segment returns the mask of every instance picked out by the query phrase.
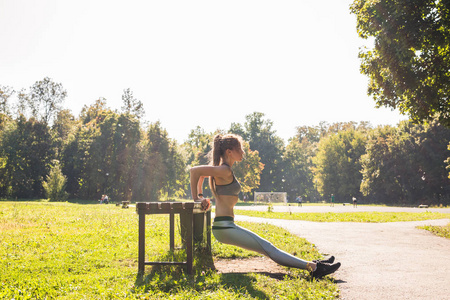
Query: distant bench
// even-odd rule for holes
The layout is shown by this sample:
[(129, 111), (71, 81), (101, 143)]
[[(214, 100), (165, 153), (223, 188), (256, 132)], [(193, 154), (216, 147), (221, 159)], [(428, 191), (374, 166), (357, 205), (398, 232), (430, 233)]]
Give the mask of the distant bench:
[[(145, 265), (179, 265), (186, 266), (188, 274), (192, 274), (194, 241), (202, 241), (206, 231), (206, 249), (210, 254), (211, 250), (211, 211), (210, 207), (207, 211), (201, 210), (201, 202), (136, 202), (136, 211), (139, 217), (138, 271), (143, 274), (145, 270)], [(181, 233), (185, 248), (187, 257), (186, 261), (180, 262), (153, 262), (145, 261), (145, 218), (147, 214), (169, 214), (170, 218), (170, 250), (174, 251), (174, 215), (180, 213)]]
[(418, 206), (420, 207), (418, 208), (428, 208), (428, 205), (422, 204)]
[(130, 201), (122, 201), (122, 208), (129, 208)]

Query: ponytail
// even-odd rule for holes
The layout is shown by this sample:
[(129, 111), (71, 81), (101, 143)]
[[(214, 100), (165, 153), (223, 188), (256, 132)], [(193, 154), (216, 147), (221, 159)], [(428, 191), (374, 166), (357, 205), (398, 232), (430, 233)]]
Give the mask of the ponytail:
[(218, 134), (214, 137), (212, 151), (212, 155), (211, 164), (214, 166), (219, 166), (223, 155), (223, 150), (222, 152), (221, 145), (222, 135)]

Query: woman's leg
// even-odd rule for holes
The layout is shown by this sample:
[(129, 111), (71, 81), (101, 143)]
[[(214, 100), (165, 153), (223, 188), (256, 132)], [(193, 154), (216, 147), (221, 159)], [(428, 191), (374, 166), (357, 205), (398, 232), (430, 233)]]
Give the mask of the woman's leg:
[(234, 224), (235, 223), (226, 221), (226, 224), (220, 221), (218, 222), (215, 221), (213, 227), (213, 233), (216, 239), (222, 243), (234, 245), (242, 248), (260, 253), (269, 257), (277, 263), (284, 266), (305, 269), (310, 269), (311, 264), (315, 264), (303, 260), (277, 248), (273, 244), (247, 229)]

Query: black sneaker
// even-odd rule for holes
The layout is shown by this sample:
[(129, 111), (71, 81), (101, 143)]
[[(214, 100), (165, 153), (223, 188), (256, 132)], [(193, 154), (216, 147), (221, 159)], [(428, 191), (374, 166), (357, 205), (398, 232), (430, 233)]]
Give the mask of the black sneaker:
[(313, 260), (314, 263), (319, 263), (317, 262), (331, 264), (334, 262), (335, 258), (336, 257), (332, 256), (327, 259), (325, 260)]
[(323, 263), (319, 262), (318, 261), (316, 270), (311, 273), (312, 277), (317, 278), (321, 278), (325, 276), (335, 272), (337, 270), (338, 270), (341, 265), (341, 263), (331, 264)]

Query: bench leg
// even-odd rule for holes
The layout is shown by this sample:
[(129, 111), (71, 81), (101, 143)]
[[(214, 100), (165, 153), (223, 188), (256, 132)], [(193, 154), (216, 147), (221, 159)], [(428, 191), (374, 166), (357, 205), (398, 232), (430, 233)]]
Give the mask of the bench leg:
[(170, 250), (173, 251), (174, 251), (175, 246), (174, 239), (174, 213), (170, 213)]
[(186, 244), (187, 264), (187, 272), (188, 274), (192, 274), (193, 264), (193, 214), (185, 214), (187, 228), (186, 229)]
[(194, 243), (203, 243), (204, 239), (205, 219), (205, 214), (203, 213), (193, 214), (193, 227)]
[(211, 211), (207, 211), (206, 213), (207, 223), (206, 227), (207, 241), (207, 249), (208, 253), (211, 253), (211, 229), (212, 231), (211, 224)]
[(138, 255), (138, 271), (143, 274), (145, 270), (145, 214), (141, 213), (139, 215), (139, 234)]

